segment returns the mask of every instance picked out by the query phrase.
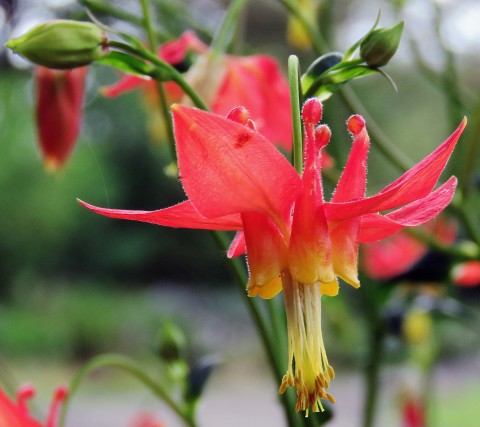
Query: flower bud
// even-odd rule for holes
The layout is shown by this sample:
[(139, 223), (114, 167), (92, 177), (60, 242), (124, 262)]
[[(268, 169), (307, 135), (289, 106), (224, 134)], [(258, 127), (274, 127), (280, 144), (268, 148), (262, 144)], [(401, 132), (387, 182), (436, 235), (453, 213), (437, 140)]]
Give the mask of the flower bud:
[(159, 354), (164, 361), (171, 362), (179, 360), (184, 360), (187, 346), (187, 340), (182, 330), (172, 322), (166, 320), (162, 325), (159, 338)]
[(22, 36), (10, 40), (4, 45), (29, 60), (35, 63), (49, 68), (64, 69), (74, 68), (89, 64), (106, 54), (105, 44), (106, 38), (102, 29), (93, 23), (64, 20), (50, 20), (37, 26)]
[(321, 56), (314, 61), (308, 68), (305, 74), (308, 77), (314, 79), (321, 75), (326, 71), (331, 68), (340, 63), (342, 60), (343, 55), (338, 52), (331, 52)]
[(374, 30), (367, 35), (360, 45), (360, 57), (365, 60), (368, 65), (372, 67), (380, 67), (386, 65), (396, 52), (398, 48), (403, 30), (404, 25), (403, 20), (397, 24), (391, 27)]

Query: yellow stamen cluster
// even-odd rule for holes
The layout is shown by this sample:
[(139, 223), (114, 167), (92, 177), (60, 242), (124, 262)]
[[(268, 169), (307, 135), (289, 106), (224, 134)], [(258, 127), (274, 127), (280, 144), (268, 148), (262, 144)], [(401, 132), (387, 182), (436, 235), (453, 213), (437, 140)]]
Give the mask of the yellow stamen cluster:
[(296, 412), (300, 410), (318, 412), (324, 410), (321, 399), (334, 403), (335, 399), (327, 390), (335, 375), (333, 368), (329, 364), (323, 342), (321, 327), (321, 292), (319, 283), (307, 284), (299, 283), (286, 273), (283, 278), (284, 293), (287, 316), (289, 359), (289, 366), (287, 372), (283, 378), (279, 391), (283, 394), (287, 387), (295, 387), (297, 394)]

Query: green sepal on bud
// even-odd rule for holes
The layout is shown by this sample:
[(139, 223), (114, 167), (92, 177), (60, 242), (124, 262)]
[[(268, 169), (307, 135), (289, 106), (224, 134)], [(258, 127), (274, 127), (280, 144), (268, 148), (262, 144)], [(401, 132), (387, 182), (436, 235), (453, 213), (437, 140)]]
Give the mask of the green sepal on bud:
[(402, 21), (395, 25), (387, 28), (381, 28), (371, 31), (360, 44), (360, 57), (366, 62), (368, 66), (376, 68), (386, 65), (396, 52), (398, 48), (403, 31), (404, 26), (404, 22)]
[(69, 69), (87, 65), (107, 54), (105, 33), (100, 27), (93, 23), (67, 20), (50, 20), (35, 27), (22, 36), (9, 40), (5, 45), (16, 53), (36, 64), (55, 69)]

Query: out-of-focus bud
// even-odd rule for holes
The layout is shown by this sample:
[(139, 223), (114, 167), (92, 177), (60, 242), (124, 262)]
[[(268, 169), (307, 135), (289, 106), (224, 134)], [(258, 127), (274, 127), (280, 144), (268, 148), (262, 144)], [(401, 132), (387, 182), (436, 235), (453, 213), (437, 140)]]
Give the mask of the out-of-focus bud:
[(212, 355), (204, 357), (200, 360), (192, 367), (188, 376), (188, 385), (186, 393), (186, 399), (191, 402), (197, 400), (201, 395), (205, 385), (211, 374), (216, 367), (223, 363), (223, 359), (216, 355)]
[(55, 70), (39, 66), (35, 69), (36, 89), (36, 112), (37, 128), (40, 147), (46, 169), (50, 171), (56, 171), (65, 164), (73, 149), (81, 126), (82, 110), (85, 82), (88, 67), (83, 67), (70, 70)]
[(396, 52), (398, 48), (402, 34), (404, 25), (403, 20), (397, 24), (391, 27), (385, 28), (381, 28), (371, 31), (360, 44), (360, 57), (365, 60), (368, 65), (372, 67), (380, 67), (386, 65)]
[(453, 283), (459, 286), (466, 287), (472, 287), (480, 285), (480, 261), (471, 261), (456, 265), (453, 269), (451, 274)]
[(304, 78), (313, 80), (324, 73), (326, 71), (341, 62), (343, 55), (338, 52), (331, 52), (321, 56), (314, 61), (308, 68), (303, 77)]
[[(287, 30), (287, 41), (293, 46), (299, 49), (306, 50), (311, 48), (312, 44), (310, 36), (303, 25), (298, 19), (291, 15), (288, 17)], [(316, 22), (319, 6), (319, 0), (297, 0), (298, 7), (306, 18), (313, 24)]]
[(159, 353), (162, 359), (168, 362), (172, 362), (181, 359), (185, 359), (187, 342), (184, 332), (176, 325), (172, 322), (165, 321), (161, 326), (159, 341)]
[(106, 48), (106, 37), (102, 29), (93, 23), (64, 20), (50, 20), (35, 27), (22, 36), (10, 40), (4, 45), (36, 64), (55, 69), (69, 69), (87, 65), (103, 56), (107, 53)]
[(411, 309), (407, 314), (404, 320), (403, 328), (403, 332), (404, 336), (408, 343), (413, 344), (420, 344), (424, 342), (431, 336), (433, 328), (433, 323), (431, 315), (427, 312), (422, 310), (416, 309)]

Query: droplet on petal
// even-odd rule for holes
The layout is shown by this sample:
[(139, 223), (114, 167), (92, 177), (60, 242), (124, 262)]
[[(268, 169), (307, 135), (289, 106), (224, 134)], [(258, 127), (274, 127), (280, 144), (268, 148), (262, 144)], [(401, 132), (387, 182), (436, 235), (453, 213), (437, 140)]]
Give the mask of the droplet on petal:
[(246, 126), (250, 118), (250, 114), (248, 110), (244, 107), (235, 107), (230, 111), (226, 117), (228, 119)]

